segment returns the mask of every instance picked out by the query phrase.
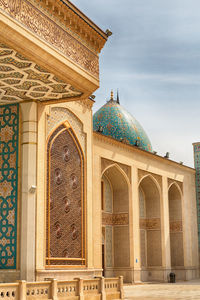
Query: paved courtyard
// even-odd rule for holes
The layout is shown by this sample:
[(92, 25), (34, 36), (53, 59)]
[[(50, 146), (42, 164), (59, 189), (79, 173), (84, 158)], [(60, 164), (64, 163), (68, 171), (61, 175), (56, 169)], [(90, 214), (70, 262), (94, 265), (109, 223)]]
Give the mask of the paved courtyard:
[(125, 299), (144, 300), (156, 300), (160, 299), (169, 300), (175, 299), (173, 300), (182, 299), (198, 299), (200, 300), (200, 280), (196, 280), (192, 281), (184, 282), (180, 282), (173, 284), (165, 283), (167, 284), (149, 283), (145, 284), (129, 285), (125, 285), (124, 287)]

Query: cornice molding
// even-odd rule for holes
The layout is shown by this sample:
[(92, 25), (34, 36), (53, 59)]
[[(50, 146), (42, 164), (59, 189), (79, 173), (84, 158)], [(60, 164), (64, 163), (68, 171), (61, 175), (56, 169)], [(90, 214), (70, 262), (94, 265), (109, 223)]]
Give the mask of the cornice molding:
[[(68, 26), (55, 21), (54, 14), (50, 15), (47, 9), (44, 14), (44, 5), (38, 4), (38, 0), (4, 0), (2, 3), (0, 0), (0, 8), (1, 22), (0, 31), (2, 41), (28, 57), (31, 60), (33, 56), (36, 63), (38, 56), (38, 50), (33, 50), (33, 48), (41, 48), (42, 55), (39, 55), (39, 59), (45, 59), (45, 65), (41, 65), (44, 67), (52, 62), (55, 57), (65, 62), (70, 69), (73, 68), (72, 73), (77, 71), (86, 78), (90, 78), (90, 81), (95, 82), (95, 88), (84, 95), (87, 97), (92, 94), (99, 84), (99, 60), (98, 53), (93, 50), (89, 47), (89, 43), (84, 43), (72, 34), (72, 30), (67, 30)], [(76, 76), (70, 74), (70, 77), (76, 80), (78, 88), (82, 83), (78, 84)], [(55, 56), (47, 61), (46, 60), (47, 53), (49, 55), (53, 54)], [(56, 72), (62, 72), (62, 68), (56, 67)], [(88, 85), (84, 84), (85, 88), (88, 89)], [(69, 76), (68, 72), (63, 72)], [(73, 86), (77, 88), (75, 83)], [(54, 62), (54, 69), (56, 64)]]
[(186, 169), (193, 172), (194, 173), (196, 172), (194, 168), (188, 167), (190, 166), (181, 165), (178, 163), (169, 159), (167, 159), (163, 157), (144, 150), (139, 148), (138, 147), (127, 144), (114, 139), (114, 138), (109, 137), (97, 132), (93, 131), (93, 135), (94, 139), (105, 142), (106, 143), (113, 146), (117, 146), (118, 148), (122, 148), (127, 152), (131, 153), (135, 152), (141, 155), (143, 155), (155, 160), (159, 160), (166, 164), (167, 162), (167, 164), (175, 166), (181, 169)]
[(77, 8), (69, 1), (65, 0), (29, 0), (29, 2), (36, 6), (44, 13), (54, 21), (64, 28), (67, 32), (95, 53), (98, 54), (101, 50), (107, 40), (107, 36), (105, 32), (104, 32), (86, 16)]

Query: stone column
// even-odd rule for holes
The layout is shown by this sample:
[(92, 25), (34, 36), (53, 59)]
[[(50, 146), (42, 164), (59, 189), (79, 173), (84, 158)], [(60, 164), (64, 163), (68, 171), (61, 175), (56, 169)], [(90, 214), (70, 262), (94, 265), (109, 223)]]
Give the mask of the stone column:
[(163, 175), (162, 180), (162, 186), (161, 205), (161, 228), (162, 248), (162, 264), (164, 271), (163, 278), (164, 282), (168, 280), (168, 273), (170, 272), (171, 268), (171, 263), (170, 244), (170, 237), (169, 218), (169, 209), (168, 190), (168, 184), (167, 177)]
[(138, 169), (134, 166), (132, 166), (132, 176), (131, 180), (132, 198), (132, 221), (131, 218), (131, 213), (130, 216), (130, 242), (132, 246), (133, 251), (130, 256), (131, 266), (135, 267), (134, 268), (134, 276), (133, 281), (136, 282), (140, 282), (141, 280), (141, 269), (140, 248), (140, 237), (139, 216), (139, 202), (138, 181)]
[(52, 279), (51, 284), (51, 296), (52, 300), (58, 300), (57, 291), (58, 290), (57, 285), (57, 279)]
[(102, 266), (102, 226), (101, 201), (101, 158), (99, 153), (94, 153), (93, 164), (94, 162), (93, 171), (94, 174), (93, 179), (93, 256), (94, 268), (97, 269), (101, 270)]
[(19, 294), (19, 299), (22, 300), (26, 300), (26, 281), (22, 280), (18, 280), (20, 281), (17, 281), (19, 285), (19, 292), (18, 290)]
[(78, 290), (76, 296), (80, 297), (79, 298), (79, 300), (84, 300), (83, 285), (83, 279), (79, 278), (74, 278), (74, 280), (77, 280), (78, 284), (78, 289), (77, 287)]
[(36, 174), (37, 152), (37, 103), (33, 102), (26, 102), (21, 104), (20, 104), (22, 116), (22, 127), (21, 148), (22, 156), (21, 163), (22, 161), (21, 178), (21, 254), (20, 261), (21, 279), (29, 281), (35, 281), (35, 217), (36, 189)]

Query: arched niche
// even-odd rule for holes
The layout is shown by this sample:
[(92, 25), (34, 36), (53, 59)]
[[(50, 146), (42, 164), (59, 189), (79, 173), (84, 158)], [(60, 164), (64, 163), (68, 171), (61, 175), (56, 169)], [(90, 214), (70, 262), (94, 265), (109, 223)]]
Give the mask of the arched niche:
[[(106, 277), (112, 276), (116, 276), (121, 275), (121, 273), (126, 268), (130, 266), (130, 253), (129, 230), (129, 183), (127, 178), (123, 171), (118, 165), (112, 165), (105, 170), (102, 175), (102, 203), (105, 203), (102, 207), (102, 225), (105, 229), (104, 258), (105, 266), (104, 273)], [(127, 281), (126, 274), (124, 280)]]
[(182, 217), (182, 195), (181, 191), (179, 187), (176, 183), (173, 183), (169, 188), (168, 194), (169, 204), (169, 212), (170, 238), (171, 260), (171, 264), (172, 268), (177, 267), (184, 266), (184, 262), (183, 243), (183, 238)]
[(85, 265), (86, 261), (85, 260), (85, 214), (84, 191), (84, 155), (77, 139), (69, 123), (65, 122), (52, 132), (47, 143), (47, 185), (46, 234), (46, 266), (52, 266)]
[(154, 178), (150, 175), (145, 177), (140, 181), (139, 188), (139, 195), (140, 227), (140, 238), (141, 260), (141, 266), (144, 268), (162, 266), (162, 259), (161, 236), (160, 208), (160, 192), (158, 184)]

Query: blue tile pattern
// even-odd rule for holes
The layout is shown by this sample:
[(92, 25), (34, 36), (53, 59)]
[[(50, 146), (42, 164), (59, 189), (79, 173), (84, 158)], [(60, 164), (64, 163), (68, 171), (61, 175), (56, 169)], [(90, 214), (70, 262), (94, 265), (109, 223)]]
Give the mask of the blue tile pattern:
[(0, 269), (16, 269), (17, 249), (17, 223), (18, 189), (18, 156), (19, 134), (19, 104), (0, 105)]
[(194, 145), (194, 160), (196, 172), (196, 192), (197, 210), (197, 216), (198, 230), (198, 234), (199, 250), (200, 248), (200, 143), (196, 145)]
[(102, 134), (124, 142), (131, 145), (135, 145), (137, 142), (141, 149), (152, 152), (152, 147), (149, 139), (144, 130), (137, 120), (119, 104), (114, 100), (110, 100), (96, 112), (93, 117), (93, 130), (98, 131), (100, 125), (103, 129)]

